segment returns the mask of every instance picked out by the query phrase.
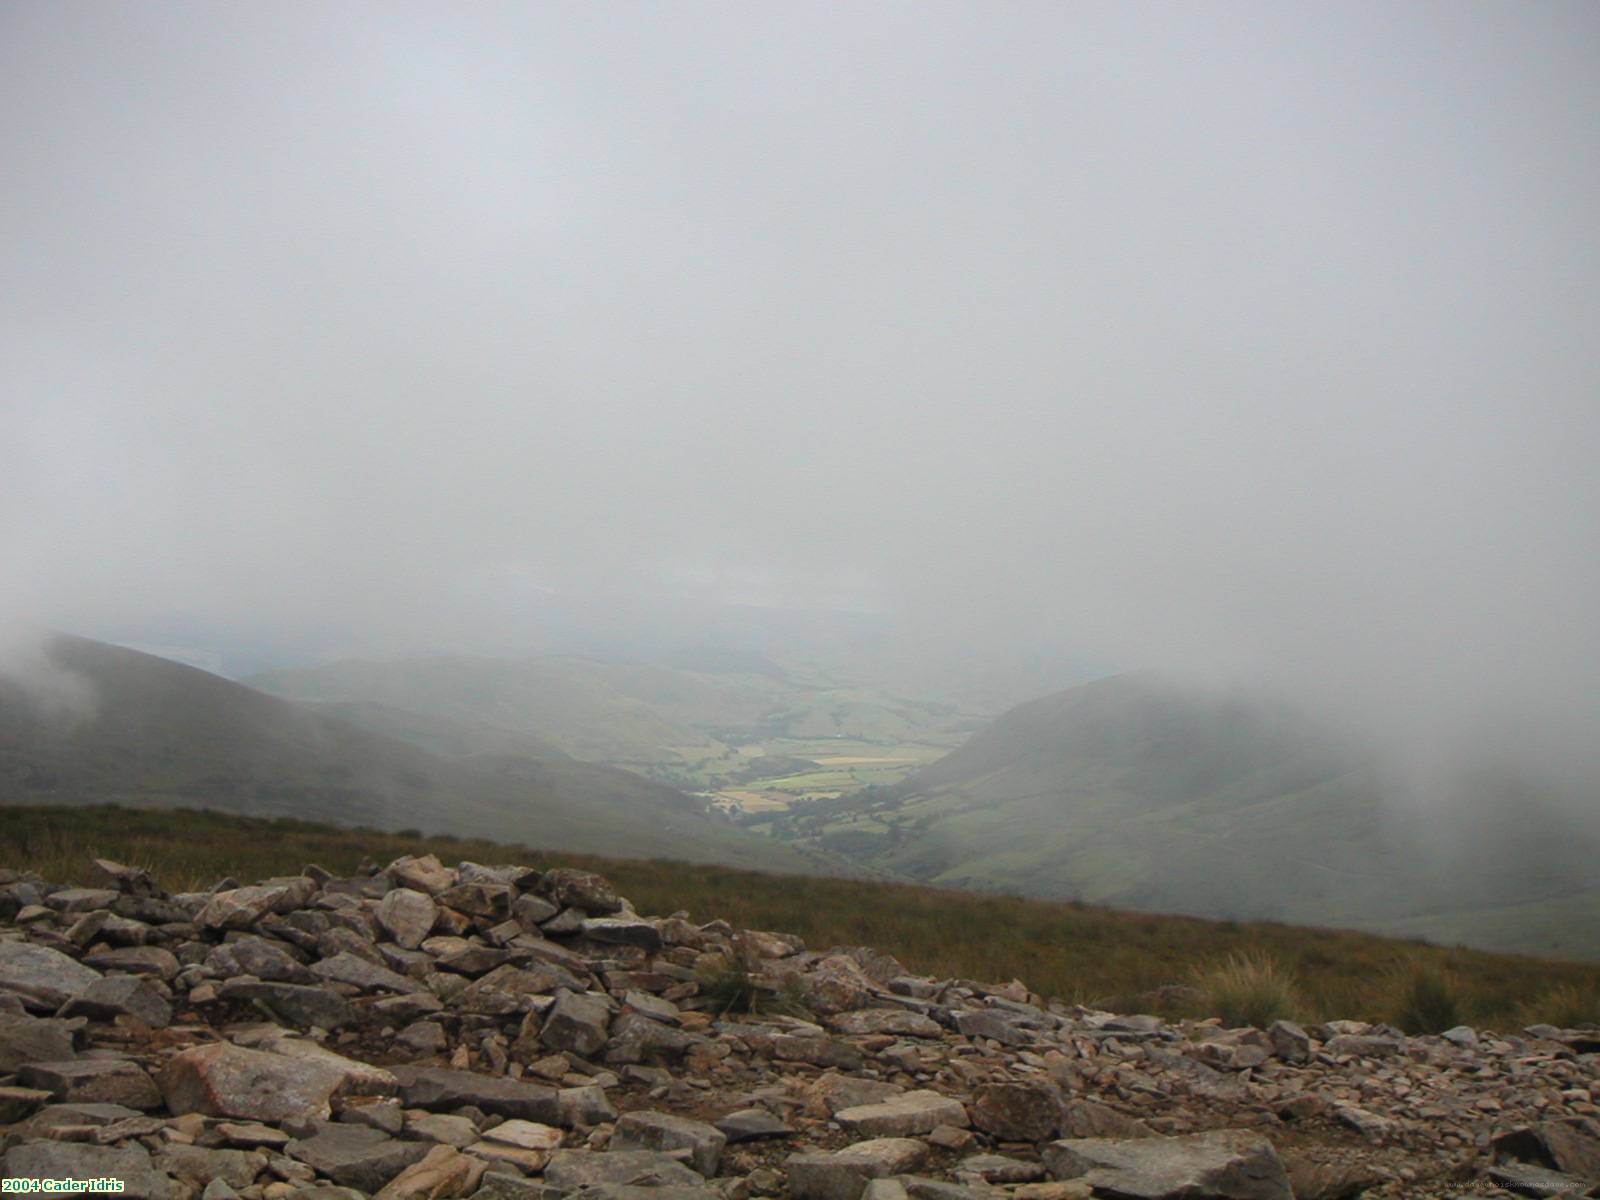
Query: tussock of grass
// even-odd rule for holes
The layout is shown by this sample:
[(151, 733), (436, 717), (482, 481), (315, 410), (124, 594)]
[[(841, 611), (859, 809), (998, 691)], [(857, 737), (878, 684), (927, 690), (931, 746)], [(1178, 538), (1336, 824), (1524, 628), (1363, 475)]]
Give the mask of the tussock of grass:
[(696, 972), (700, 998), (709, 1003), (718, 1015), (768, 1013), (777, 1013), (794, 1016), (809, 1016), (794, 988), (776, 989), (762, 985), (756, 978), (751, 962), (743, 955), (735, 954), (719, 967), (706, 969)]
[(1585, 988), (1570, 983), (1557, 985), (1548, 989), (1531, 1002), (1524, 1005), (1520, 1011), (1527, 1024), (1544, 1023), (1563, 1028), (1600, 1027), (1600, 989), (1593, 986)]
[[(1600, 966), (1407, 943), (1346, 931), (1121, 912), (1087, 906), (848, 879), (768, 875), (739, 869), (659, 860), (619, 860), (461, 838), (415, 837), (364, 829), (336, 828), (298, 820), (243, 818), (204, 810), (95, 808), (0, 807), (0, 867), (35, 871), (49, 880), (87, 884), (90, 858), (102, 856), (146, 867), (171, 891), (196, 890), (229, 875), (244, 881), (300, 871), (308, 862), (348, 874), (366, 857), (382, 864), (402, 855), (436, 853), (445, 861), (518, 862), (538, 868), (572, 866), (605, 873), (645, 913), (687, 911), (696, 922), (722, 917), (738, 927), (796, 932), (813, 948), (865, 943), (893, 955), (918, 974), (996, 981), (1019, 977), (1043, 996), (1168, 1015), (1219, 1015), (1249, 1019), (1288, 1012), (1310, 1021), (1340, 1017), (1390, 1022), (1401, 1005), (1408, 977), (1395, 973), (1397, 959), (1446, 973), (1464, 1018), (1484, 1028), (1513, 1029), (1538, 1020), (1564, 1026), (1600, 1019)], [(1232, 961), (1268, 963), (1275, 987), (1254, 982), (1228, 1012), (1193, 1013), (1195, 974)]]
[(1457, 987), (1448, 973), (1431, 964), (1415, 963), (1406, 971), (1394, 989), (1401, 998), (1393, 1019), (1394, 1024), (1408, 1034), (1437, 1034), (1464, 1023), (1464, 1014), (1457, 996)]
[(1294, 977), (1269, 954), (1232, 954), (1224, 962), (1197, 973), (1197, 981), (1210, 1015), (1219, 1016), (1228, 1027), (1253, 1026), (1264, 1028), (1279, 1020), (1292, 1019), (1302, 1014), (1304, 1002)]

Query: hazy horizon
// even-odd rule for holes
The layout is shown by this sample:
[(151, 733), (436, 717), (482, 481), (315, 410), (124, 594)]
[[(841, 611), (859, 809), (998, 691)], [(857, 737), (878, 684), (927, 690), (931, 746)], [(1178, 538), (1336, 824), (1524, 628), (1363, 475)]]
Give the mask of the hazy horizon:
[(1591, 813), (1600, 769), (1600, 338), (1600, 137), (1600, 12), (1591, 5), (1170, 4), (773, 6), (333, 4), (312, 8), (155, 2), (132, 6), (13, 3), (0, 12), (0, 211), (12, 236), (0, 257), (4, 552), (14, 569), (0, 619), (166, 644), (180, 627), (312, 645), (538, 644), (525, 604), (539, 595), (877, 612), (907, 653), (959, 664), (1048, 654), (1283, 694), (1385, 737), (1424, 780), (1486, 746), (1550, 772)]

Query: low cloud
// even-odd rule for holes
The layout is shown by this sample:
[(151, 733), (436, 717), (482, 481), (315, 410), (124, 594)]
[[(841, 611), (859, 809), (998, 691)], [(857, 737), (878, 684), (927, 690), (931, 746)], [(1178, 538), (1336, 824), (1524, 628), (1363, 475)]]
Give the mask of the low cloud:
[(1577, 796), (1599, 779), (1600, 443), (1600, 303), (1593, 7), (1376, 9), (880, 6), (868, 11), (659, 6), (563, 9), (349, 4), (298, 12), (166, 3), (109, 9), (12, 6), (0, 42), (0, 213), (12, 234), (0, 271), (4, 552), (17, 577), (12, 609), (41, 624), (160, 644), (224, 628), (326, 647), (537, 643), (536, 596), (713, 599), (882, 611), (907, 644), (955, 662), (1056, 653), (1113, 667), (1154, 666), (1272, 689), (1393, 744), (1423, 778), (1488, 747), (1548, 771)]

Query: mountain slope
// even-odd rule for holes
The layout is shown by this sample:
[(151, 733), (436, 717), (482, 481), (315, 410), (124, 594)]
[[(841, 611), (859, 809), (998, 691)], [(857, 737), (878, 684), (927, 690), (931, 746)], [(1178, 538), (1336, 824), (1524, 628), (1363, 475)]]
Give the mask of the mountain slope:
[(390, 662), (348, 660), (317, 667), (269, 672), (244, 681), (251, 687), (300, 702), (364, 702), (479, 729), (501, 738), (531, 738), (574, 758), (641, 766), (719, 754), (725, 748), (707, 735), (661, 715), (653, 706), (617, 687), (584, 660), (557, 658), (511, 661), (464, 657), (434, 657)]
[(813, 806), (774, 831), (921, 881), (1151, 910), (1387, 930), (1500, 948), (1600, 957), (1600, 844), (1529, 780), (1483, 772), (1460, 780), (1446, 809), (1430, 811), (1400, 802), (1396, 784), (1361, 749), (1342, 745), (1294, 715), (1244, 698), (1187, 691), (1145, 674), (1103, 680), (1014, 708), (946, 757), (893, 788), (872, 790)]
[(89, 702), (67, 709), (39, 704), (37, 693), (13, 678), (0, 678), (0, 804), (113, 802), (143, 805), (199, 805), (243, 814), (293, 816), (392, 829), (405, 827), (524, 841), (535, 846), (719, 862), (781, 870), (817, 869), (814, 858), (704, 818), (690, 797), (627, 772), (554, 758), (500, 756), (461, 760), (446, 758), (180, 664), (77, 637), (56, 636), (45, 650), (53, 668), (80, 682)]

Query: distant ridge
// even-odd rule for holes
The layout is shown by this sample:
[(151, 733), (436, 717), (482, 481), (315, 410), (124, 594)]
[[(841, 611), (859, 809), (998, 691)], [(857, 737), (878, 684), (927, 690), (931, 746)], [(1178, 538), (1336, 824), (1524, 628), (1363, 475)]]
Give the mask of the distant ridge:
[(526, 842), (530, 845), (596, 853), (658, 857), (792, 871), (822, 870), (822, 859), (704, 818), (692, 798), (624, 771), (550, 757), (519, 754), (456, 760), (169, 660), (83, 638), (55, 634), (44, 650), (49, 663), (85, 682), (94, 702), (75, 715), (39, 707), (17, 679), (0, 677), (0, 804), (75, 804), (105, 802), (150, 806), (195, 805), (246, 815), (289, 816), (386, 829), (409, 828)]
[(869, 790), (819, 805), (778, 833), (923, 882), (1156, 911), (1358, 928), (1496, 949), (1600, 958), (1600, 843), (1531, 780), (1486, 772), (1462, 780), (1445, 807), (1426, 813), (1395, 801), (1395, 786), (1360, 748), (1342, 744), (1301, 716), (1252, 698), (1194, 690), (1141, 672), (1105, 679), (1023, 704), (1002, 715), (956, 750), (892, 788)]

